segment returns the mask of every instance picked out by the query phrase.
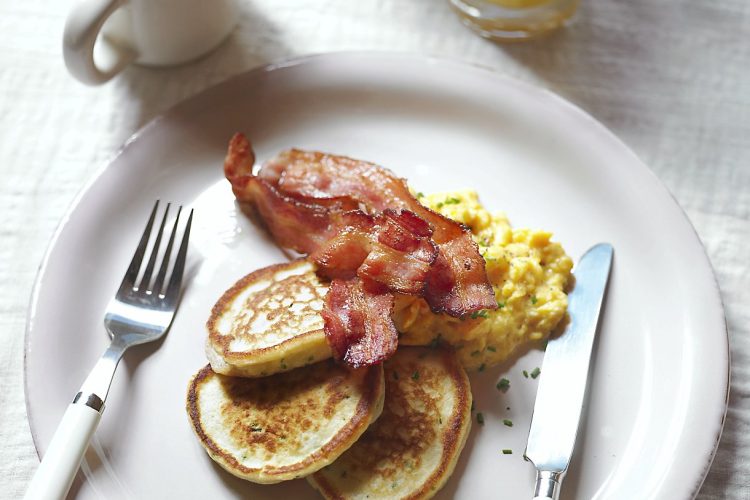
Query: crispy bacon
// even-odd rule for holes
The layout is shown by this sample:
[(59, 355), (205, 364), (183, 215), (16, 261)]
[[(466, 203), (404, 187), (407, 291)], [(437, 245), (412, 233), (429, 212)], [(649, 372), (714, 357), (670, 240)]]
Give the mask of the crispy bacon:
[(321, 274), (332, 280), (323, 312), (326, 335), (336, 358), (354, 367), (380, 362), (396, 350), (397, 334), (391, 318), (394, 300), (393, 292), (423, 296), (434, 310), (458, 316), (484, 309), (494, 309), (496, 305), (478, 249), (466, 228), (422, 206), (410, 193), (404, 181), (377, 165), (337, 156), (292, 150), (283, 153), (265, 164), (255, 176), (253, 172), (254, 155), (247, 138), (237, 133), (232, 139), (224, 165), (225, 173), (238, 200), (250, 206), (257, 213), (279, 245), (309, 254)]
[(331, 228), (331, 212), (333, 208), (338, 212), (356, 209), (357, 203), (347, 197), (329, 198), (326, 205), (308, 203), (303, 200), (283, 195), (270, 183), (262, 177), (254, 175), (252, 170), (255, 157), (249, 142), (242, 134), (235, 134), (230, 142), (224, 165), (225, 176), (229, 180), (236, 198), (249, 205), (260, 218), (279, 245), (306, 254), (312, 253), (327, 241)]
[[(387, 209), (373, 216), (356, 209), (358, 201), (346, 196), (327, 197), (322, 204), (312, 203), (320, 200), (304, 196), (292, 197), (285, 195), (272, 185), (274, 175), (253, 175), (251, 163), (254, 159), (249, 143), (242, 135), (234, 135), (223, 167), (238, 200), (248, 203), (260, 217), (278, 244), (309, 255), (318, 266), (320, 273), (326, 277), (347, 279), (358, 276), (372, 285), (376, 283), (392, 291), (407, 294), (422, 295), (438, 251), (431, 238), (432, 232), (429, 225), (409, 211)], [(265, 173), (277, 173), (273, 168)]]
[(391, 317), (394, 305), (394, 296), (390, 293), (379, 293), (368, 291), (363, 285), (362, 280), (354, 278), (349, 280), (333, 279), (325, 299), (325, 306), (321, 313), (323, 317), (326, 336), (336, 359), (342, 360), (348, 365), (354, 368), (376, 364), (390, 357), (396, 351), (398, 335)]
[(445, 312), (454, 316), (461, 316), (484, 309), (493, 309), (497, 307), (493, 291), (486, 274), (484, 261), (467, 228), (423, 206), (410, 192), (404, 180), (393, 175), (390, 171), (371, 163), (318, 152), (310, 152), (293, 149), (282, 153), (262, 166), (259, 174), (273, 183), (281, 192), (290, 197), (317, 203), (329, 203), (342, 197), (349, 197), (371, 212), (379, 212), (389, 209), (409, 210), (422, 224), (426, 223), (433, 231), (431, 237), (437, 245), (439, 254), (431, 271), (425, 289), (424, 297), (434, 312)]
[(333, 215), (332, 236), (309, 256), (318, 266), (319, 272), (329, 278), (347, 279), (357, 276), (371, 284), (376, 283), (391, 291), (411, 295), (423, 295), (432, 265), (438, 254), (437, 248), (430, 238), (431, 234), (430, 228), (410, 212), (387, 209), (379, 215), (372, 216), (360, 211), (350, 211), (339, 216)]

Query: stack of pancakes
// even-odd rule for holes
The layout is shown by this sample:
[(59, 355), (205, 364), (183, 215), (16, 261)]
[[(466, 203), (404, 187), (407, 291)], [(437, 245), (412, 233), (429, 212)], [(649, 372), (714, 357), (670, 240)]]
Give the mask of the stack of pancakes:
[(352, 370), (332, 362), (320, 314), (328, 285), (319, 279), (312, 264), (303, 259), (262, 269), (242, 278), (218, 300), (209, 318), (206, 351), (210, 363), (195, 375), (188, 388), (187, 411), (194, 431), (212, 459), (233, 475), (258, 483), (273, 483), (303, 477), (326, 498), (429, 498), (443, 486), (451, 474), (469, 433), (471, 396), (467, 375), (451, 350), (425, 347), (400, 347), (395, 356), (381, 365)]

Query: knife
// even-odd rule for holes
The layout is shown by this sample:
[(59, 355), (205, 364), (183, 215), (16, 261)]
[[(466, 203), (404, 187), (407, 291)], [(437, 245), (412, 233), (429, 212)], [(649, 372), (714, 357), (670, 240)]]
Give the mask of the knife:
[(568, 297), (568, 311), (570, 322), (562, 335), (548, 342), (545, 353), (526, 450), (524, 457), (533, 463), (537, 471), (534, 500), (558, 500), (561, 482), (568, 468), (574, 447), (586, 389), (592, 349), (609, 276), (613, 255), (613, 248), (610, 244), (602, 243), (591, 247), (581, 258), (574, 271), (575, 287)]

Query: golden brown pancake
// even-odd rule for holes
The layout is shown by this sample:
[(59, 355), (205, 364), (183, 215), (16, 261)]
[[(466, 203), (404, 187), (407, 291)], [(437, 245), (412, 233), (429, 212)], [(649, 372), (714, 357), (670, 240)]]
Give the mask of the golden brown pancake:
[(228, 377), (217, 374), (208, 365), (199, 371), (190, 382), (186, 407), (193, 429), (211, 458), (233, 475), (258, 483), (272, 483), (306, 476), (332, 462), (353, 444), (382, 411), (385, 384), (381, 365), (353, 371), (328, 361), (261, 379)]
[(302, 258), (291, 262), (270, 266), (256, 271), (242, 278), (217, 301), (207, 322), (208, 336), (206, 347), (206, 354), (214, 371), (226, 375), (250, 377), (261, 377), (289, 370), (329, 358), (332, 354), (323, 330), (323, 320), (320, 313), (328, 286), (317, 277), (314, 265)]
[(470, 426), (471, 393), (467, 376), (453, 352), (446, 349), (435, 349), (401, 346), (393, 358), (385, 362), (386, 393), (384, 408), (380, 417), (355, 444), (332, 464), (308, 477), (308, 481), (327, 499), (400, 498), (419, 499), (432, 497), (445, 483), (452, 472), (466, 440)]

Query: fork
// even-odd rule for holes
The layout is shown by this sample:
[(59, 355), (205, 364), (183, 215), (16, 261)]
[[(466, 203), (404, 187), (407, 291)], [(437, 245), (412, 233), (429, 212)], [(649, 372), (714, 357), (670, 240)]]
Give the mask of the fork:
[[(68, 407), (36, 472), (25, 495), (26, 500), (61, 499), (65, 497), (71, 485), (92, 436), (99, 422), (116, 368), (125, 351), (132, 346), (154, 341), (162, 337), (170, 327), (179, 301), (193, 211), (190, 212), (176, 258), (171, 258), (182, 207), (180, 205), (157, 275), (153, 276), (170, 207), (168, 203), (140, 280), (138, 280), (159, 206), (157, 199), (131, 262), (115, 296), (108, 304), (104, 320), (105, 327), (111, 338), (111, 343), (90, 373)], [(170, 264), (172, 268), (167, 280)]]

